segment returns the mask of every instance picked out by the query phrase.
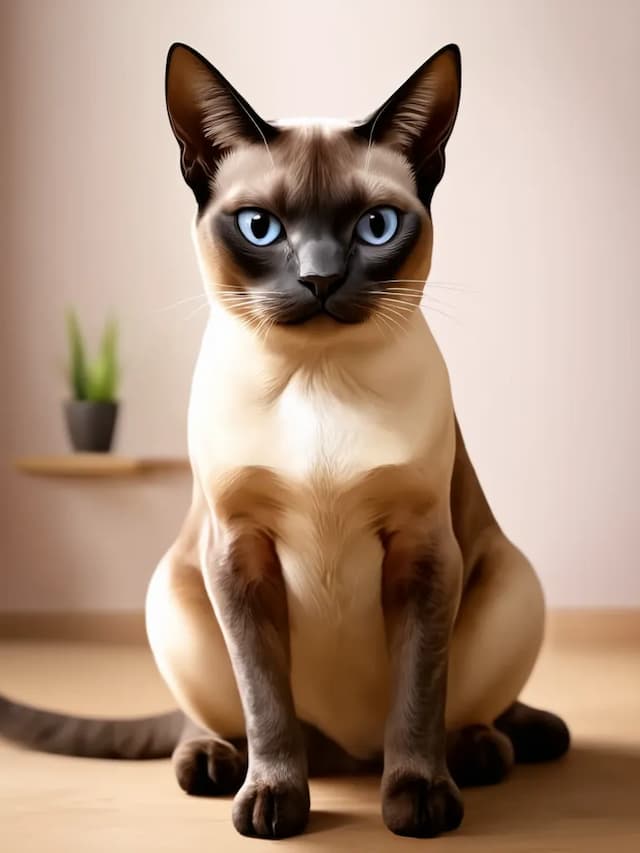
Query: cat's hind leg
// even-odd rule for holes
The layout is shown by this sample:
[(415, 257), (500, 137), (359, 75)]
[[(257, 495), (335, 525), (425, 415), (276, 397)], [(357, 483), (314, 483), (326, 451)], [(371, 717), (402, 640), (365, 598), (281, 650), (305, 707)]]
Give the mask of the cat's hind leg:
[(570, 733), (564, 721), (554, 714), (528, 706), (520, 702), (514, 702), (495, 722), (495, 727), (510, 739), (517, 763), (534, 763), (555, 760), (566, 753), (570, 745)]
[(186, 716), (187, 721), (172, 755), (172, 762), (179, 786), (189, 794), (197, 796), (215, 796), (233, 794), (239, 789), (246, 775), (247, 759), (242, 712), (229, 657), (213, 610), (207, 597), (201, 573), (177, 548), (161, 561), (153, 576), (147, 598), (147, 628), (150, 645), (160, 671)]
[(492, 726), (476, 724), (448, 733), (447, 738), (447, 765), (454, 780), (459, 787), (482, 786), (496, 784), (502, 781), (514, 765), (514, 749), (509, 738)]
[(544, 602), (540, 584), (533, 569), (521, 552), (497, 530), (485, 543), (463, 597), (453, 634), (450, 654), (447, 705), (447, 729), (449, 733), (449, 757), (452, 775), (463, 785), (493, 783), (506, 775), (512, 763), (551, 760), (563, 754), (570, 746), (567, 726), (557, 716), (522, 705), (517, 699), (529, 676), (541, 646), (544, 622)]
[(179, 786), (188, 794), (195, 796), (221, 796), (235, 794), (241, 786), (245, 778), (247, 770), (247, 756), (246, 739), (237, 739), (232, 742), (224, 739), (198, 726), (188, 719), (181, 737), (172, 755), (172, 762)]
[(533, 569), (523, 554), (497, 530), (487, 535), (463, 594), (451, 639), (446, 714), (447, 731), (452, 731), (479, 724), (489, 726), (515, 702), (528, 679), (540, 649), (543, 637), (545, 608), (541, 585)]

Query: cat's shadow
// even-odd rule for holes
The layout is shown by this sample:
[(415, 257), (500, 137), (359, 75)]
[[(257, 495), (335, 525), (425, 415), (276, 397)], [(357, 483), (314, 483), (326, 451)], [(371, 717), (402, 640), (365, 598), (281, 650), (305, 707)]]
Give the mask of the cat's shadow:
[[(640, 750), (611, 744), (579, 743), (560, 761), (543, 765), (518, 766), (507, 781), (497, 786), (464, 790), (465, 818), (461, 828), (447, 837), (447, 847), (456, 850), (455, 837), (468, 846), (469, 837), (493, 839), (499, 844), (525, 837), (536, 849), (536, 838), (542, 850), (560, 840), (571, 838), (587, 840), (598, 849), (597, 843), (600, 838), (603, 850), (615, 842), (615, 837), (626, 832), (630, 835), (640, 832), (640, 813), (638, 796), (640, 773)], [(367, 778), (318, 782), (318, 811), (313, 811), (306, 837), (309, 846), (315, 846), (314, 838), (324, 845), (341, 836), (345, 838), (353, 833), (361, 847), (380, 842), (380, 835), (384, 833), (386, 851), (408, 841), (389, 834), (382, 824), (379, 808), (379, 778)]]

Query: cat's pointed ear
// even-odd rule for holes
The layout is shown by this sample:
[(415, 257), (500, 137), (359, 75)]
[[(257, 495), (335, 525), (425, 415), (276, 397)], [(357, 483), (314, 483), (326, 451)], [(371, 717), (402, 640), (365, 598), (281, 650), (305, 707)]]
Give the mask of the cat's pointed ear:
[(415, 173), (418, 186), (418, 194), (428, 209), (432, 194), (444, 171), (445, 161), (444, 149), (454, 125), (460, 99), (461, 73), (460, 51), (457, 45), (451, 44), (441, 49), (422, 65), (370, 118), (354, 129), (370, 143), (386, 145), (402, 153), (409, 161)]
[(211, 181), (221, 156), (241, 144), (251, 142), (267, 145), (277, 134), (277, 129), (259, 117), (246, 101), (208, 61), (193, 49), (177, 42), (171, 46), (167, 59), (165, 82), (166, 100), (170, 123), (180, 147), (181, 169), (186, 182), (192, 189), (201, 208), (209, 199)]

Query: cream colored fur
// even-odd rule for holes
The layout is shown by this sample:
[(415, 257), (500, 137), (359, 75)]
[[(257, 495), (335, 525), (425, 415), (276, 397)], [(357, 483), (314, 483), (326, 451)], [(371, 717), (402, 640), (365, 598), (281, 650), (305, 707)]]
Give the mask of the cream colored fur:
[[(455, 420), (447, 369), (422, 313), (415, 310), (401, 333), (370, 322), (347, 328), (322, 317), (296, 328), (275, 327), (264, 334), (247, 325), (219, 301), (215, 248), (205, 226), (194, 229), (201, 269), (212, 308), (194, 376), (189, 413), (189, 447), (194, 476), (194, 501), (180, 536), (157, 569), (148, 591), (147, 614), (149, 639), (159, 667), (181, 707), (201, 724), (226, 738), (244, 733), (242, 710), (225, 642), (207, 594), (208, 575), (204, 552), (212, 523), (241, 515), (243, 524), (265, 528), (274, 538), (287, 589), (291, 643), (291, 683), (298, 716), (321, 729), (355, 756), (364, 757), (381, 750), (389, 696), (389, 667), (380, 594), (383, 551), (373, 520), (391, 517), (407, 504), (434, 509), (451, 530), (450, 492), (456, 449)], [(464, 569), (459, 581), (462, 598), (451, 644), (447, 723), (450, 729), (473, 723), (489, 723), (516, 699), (529, 674), (541, 643), (544, 606), (539, 584), (526, 559), (507, 541), (492, 517), (465, 454), (463, 496), (465, 528), (459, 540)], [(230, 157), (218, 181), (218, 206), (241, 193), (242, 175), (264, 182), (271, 166), (265, 150)], [(401, 159), (382, 151), (369, 158), (366, 177), (421, 210), (411, 188), (411, 177)], [(406, 271), (406, 277), (426, 276), (432, 247), (429, 221), (416, 269)]]

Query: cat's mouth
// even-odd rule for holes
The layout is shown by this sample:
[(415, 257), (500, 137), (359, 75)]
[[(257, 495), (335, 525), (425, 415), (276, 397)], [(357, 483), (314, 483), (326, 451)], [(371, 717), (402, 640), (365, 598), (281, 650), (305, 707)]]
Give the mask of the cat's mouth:
[(299, 314), (283, 317), (277, 321), (281, 325), (294, 326), (298, 326), (315, 321), (333, 321), (342, 325), (352, 325), (364, 322), (368, 316), (368, 311), (365, 313), (362, 308), (351, 307), (347, 306), (338, 308), (333, 307), (324, 302), (312, 307)]

